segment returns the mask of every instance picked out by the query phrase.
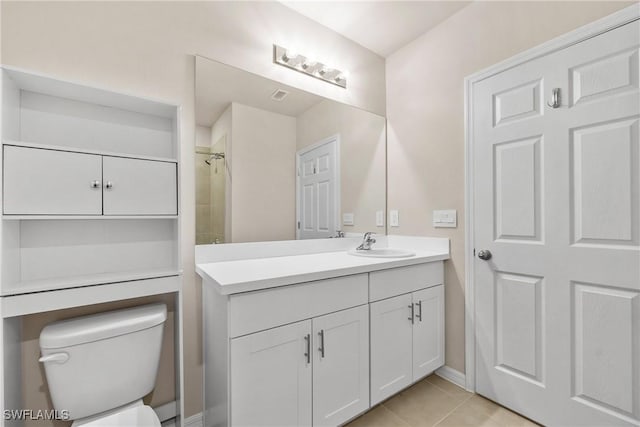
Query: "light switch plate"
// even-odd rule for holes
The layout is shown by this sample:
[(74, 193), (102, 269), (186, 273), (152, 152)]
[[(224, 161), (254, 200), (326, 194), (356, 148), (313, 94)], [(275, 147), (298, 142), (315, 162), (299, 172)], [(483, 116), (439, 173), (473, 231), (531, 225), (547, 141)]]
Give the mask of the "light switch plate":
[(343, 225), (353, 226), (354, 224), (354, 214), (352, 213), (343, 213), (342, 218)]
[(384, 227), (384, 211), (380, 210), (378, 211), (376, 211), (376, 226), (379, 227)]
[(450, 209), (448, 210), (433, 210), (433, 226), (437, 228), (457, 228), (457, 213), (455, 209)]
[(399, 225), (399, 211), (397, 210), (390, 210), (389, 215), (389, 222), (391, 227), (398, 227)]

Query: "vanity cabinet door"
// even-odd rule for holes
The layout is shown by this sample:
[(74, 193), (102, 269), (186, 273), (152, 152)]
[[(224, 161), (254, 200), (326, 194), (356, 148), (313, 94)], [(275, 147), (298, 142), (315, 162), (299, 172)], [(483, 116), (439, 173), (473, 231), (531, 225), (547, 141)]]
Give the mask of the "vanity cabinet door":
[(105, 156), (103, 160), (104, 196), (104, 215), (177, 215), (177, 163)]
[(370, 304), (371, 332), (371, 402), (372, 406), (398, 392), (412, 383), (412, 346), (413, 332), (411, 316), (412, 312), (412, 293), (402, 295), (383, 300)]
[(413, 381), (416, 381), (444, 365), (444, 285), (437, 286), (414, 292), (413, 296), (414, 312), (415, 313), (413, 331)]
[(102, 196), (101, 192), (102, 170), (102, 156), (45, 149), (11, 146), (5, 145), (4, 150), (4, 214), (33, 215), (102, 215)]
[(312, 422), (312, 375), (311, 358), (309, 352), (311, 344), (311, 319), (236, 338), (231, 340), (231, 426), (310, 426)]
[(313, 426), (337, 426), (369, 409), (369, 313), (368, 304), (313, 319)]

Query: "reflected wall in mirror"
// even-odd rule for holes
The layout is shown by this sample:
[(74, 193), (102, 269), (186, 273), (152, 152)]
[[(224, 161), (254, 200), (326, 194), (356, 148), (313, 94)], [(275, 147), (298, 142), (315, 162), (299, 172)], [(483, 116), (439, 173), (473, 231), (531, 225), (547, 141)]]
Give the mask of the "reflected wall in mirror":
[(324, 98), (197, 55), (196, 60), (196, 237), (196, 244), (285, 240), (335, 237), (342, 233), (385, 232), (384, 215), (386, 200), (386, 122), (384, 117)]

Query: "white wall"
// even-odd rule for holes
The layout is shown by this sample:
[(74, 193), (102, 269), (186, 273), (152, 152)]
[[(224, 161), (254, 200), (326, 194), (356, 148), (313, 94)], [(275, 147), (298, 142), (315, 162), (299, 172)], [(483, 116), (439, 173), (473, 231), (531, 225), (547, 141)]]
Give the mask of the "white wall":
[[(201, 332), (200, 286), (194, 271), (195, 216), (194, 159), (194, 54), (199, 54), (329, 98), (349, 103), (384, 115), (385, 105), (384, 80), (384, 62), (382, 58), (276, 2), (23, 2), (1, 1), (1, 50), (3, 64), (35, 71), (56, 77), (98, 86), (139, 96), (165, 100), (182, 106), (182, 122), (180, 130), (182, 164), (180, 182), (182, 209), (184, 288), (184, 359), (186, 416), (200, 412), (202, 407)], [(299, 43), (299, 52), (315, 52), (318, 58), (347, 69), (350, 73), (349, 89), (345, 90), (272, 64), (272, 42), (293, 47)]]
[(233, 140), (231, 150), (233, 159), (231, 180), (232, 206), (231, 228), (232, 242), (251, 242), (295, 239), (295, 162), (296, 140), (296, 118), (236, 103), (232, 103), (232, 128)]
[[(393, 54), (387, 60), (388, 174), (388, 207), (400, 210), (400, 227), (393, 233), (451, 238), (451, 261), (445, 262), (446, 298), (446, 365), (464, 372), (464, 204), (464, 77), (541, 43), (620, 9), (632, 3), (579, 1), (523, 2), (477, 1), (464, 8), (441, 24)], [(432, 209), (456, 208), (458, 212), (458, 229), (434, 229), (431, 224)]]

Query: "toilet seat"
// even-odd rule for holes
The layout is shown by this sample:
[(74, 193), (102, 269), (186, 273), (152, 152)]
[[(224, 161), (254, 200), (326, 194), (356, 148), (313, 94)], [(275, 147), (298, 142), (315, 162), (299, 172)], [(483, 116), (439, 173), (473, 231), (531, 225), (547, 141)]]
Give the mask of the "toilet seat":
[(85, 423), (81, 421), (72, 423), (72, 427), (146, 427), (160, 427), (161, 424), (155, 412), (150, 406), (144, 405), (137, 405), (103, 417), (93, 419)]

